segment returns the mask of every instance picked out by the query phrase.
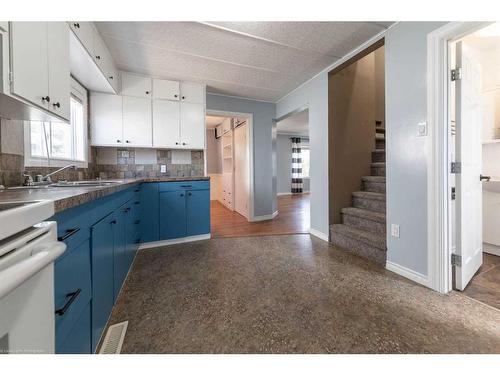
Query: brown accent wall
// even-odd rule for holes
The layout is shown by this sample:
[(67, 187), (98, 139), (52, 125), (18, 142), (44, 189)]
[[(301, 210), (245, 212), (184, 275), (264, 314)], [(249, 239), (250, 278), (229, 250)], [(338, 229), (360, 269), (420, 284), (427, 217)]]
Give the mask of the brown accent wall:
[(340, 223), (341, 217), (340, 212), (341, 208), (351, 206), (351, 192), (361, 190), (361, 177), (370, 175), (371, 152), (375, 147), (375, 122), (380, 119), (385, 125), (384, 74), (384, 48), (383, 46), (370, 53), (340, 70), (337, 70), (329, 75), (329, 199), (330, 203), (329, 212), (330, 224)]

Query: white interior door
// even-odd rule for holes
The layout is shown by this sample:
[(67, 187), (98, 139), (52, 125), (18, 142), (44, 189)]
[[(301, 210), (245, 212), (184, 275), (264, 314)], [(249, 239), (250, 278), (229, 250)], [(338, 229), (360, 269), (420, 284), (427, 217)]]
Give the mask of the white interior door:
[(456, 66), (461, 69), (461, 78), (456, 81), (456, 161), (461, 163), (461, 173), (456, 175), (456, 192), (457, 244), (456, 252), (461, 258), (461, 265), (455, 267), (455, 288), (463, 291), (482, 263), (482, 184), (480, 178), (482, 168), (481, 115), (481, 69), (479, 64), (472, 55), (466, 44), (458, 42), (456, 46)]
[(241, 125), (234, 130), (234, 179), (235, 183), (234, 194), (234, 206), (236, 211), (248, 219), (249, 215), (248, 208), (249, 184), (249, 165), (247, 141), (247, 124)]

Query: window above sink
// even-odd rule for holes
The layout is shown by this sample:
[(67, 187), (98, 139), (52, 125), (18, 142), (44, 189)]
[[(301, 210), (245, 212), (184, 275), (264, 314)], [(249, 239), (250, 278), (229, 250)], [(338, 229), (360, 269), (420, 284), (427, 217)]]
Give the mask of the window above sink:
[[(67, 164), (71, 162), (79, 167), (87, 167), (88, 162), (87, 147), (88, 137), (87, 114), (87, 90), (82, 86), (72, 79), (71, 84), (70, 115), (70, 123), (47, 122), (29, 121), (25, 122), (25, 167), (59, 167)], [(49, 154), (49, 159), (47, 156), (47, 150)]]

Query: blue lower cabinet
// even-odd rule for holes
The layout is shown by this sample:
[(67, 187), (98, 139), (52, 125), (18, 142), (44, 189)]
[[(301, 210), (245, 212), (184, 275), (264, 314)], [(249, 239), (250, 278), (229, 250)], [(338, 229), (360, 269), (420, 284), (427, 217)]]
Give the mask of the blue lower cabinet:
[(91, 227), (92, 274), (92, 348), (95, 349), (97, 345), (112, 309), (114, 302), (114, 238), (113, 234), (117, 221), (114, 216), (114, 214), (110, 214), (99, 222)]
[(141, 185), (140, 196), (141, 203), (140, 208), (140, 226), (142, 242), (153, 242), (159, 240), (159, 183), (145, 183)]
[(127, 235), (126, 231), (127, 225), (129, 207), (126, 203), (115, 212), (115, 217), (116, 223), (113, 230), (114, 248), (114, 301), (116, 301), (128, 271), (127, 252), (126, 240)]
[(187, 191), (186, 200), (186, 236), (192, 236), (206, 234), (210, 232), (210, 190), (194, 190), (192, 191)]
[(161, 192), (159, 195), (159, 230), (160, 240), (165, 240), (183, 237), (186, 237), (186, 191), (182, 190), (178, 190), (176, 191), (171, 191)]
[[(82, 314), (87, 314), (90, 321), (90, 309), (86, 311), (87, 307), (90, 303), (92, 297), (91, 266), (90, 246), (89, 239), (86, 239), (78, 245), (72, 248), (68, 248), (61, 258), (57, 259), (54, 265), (54, 284), (56, 343), (56, 353), (68, 352), (70, 349), (66, 347), (66, 343), (72, 341), (68, 338), (74, 331), (76, 326), (81, 319), (86, 320), (87, 316), (82, 318)], [(80, 336), (88, 334), (90, 342), (91, 331), (88, 325), (88, 332), (79, 332)], [(81, 353), (90, 353), (90, 344), (87, 349)], [(75, 346), (71, 344), (72, 349)]]
[(66, 338), (56, 348), (56, 353), (61, 354), (89, 354), (95, 352), (92, 348), (91, 337), (91, 304), (88, 303)]

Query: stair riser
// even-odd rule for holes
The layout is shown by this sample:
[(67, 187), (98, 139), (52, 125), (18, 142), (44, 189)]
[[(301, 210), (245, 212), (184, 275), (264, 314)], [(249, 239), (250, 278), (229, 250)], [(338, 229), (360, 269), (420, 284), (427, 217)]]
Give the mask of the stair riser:
[(359, 256), (366, 258), (379, 264), (385, 267), (386, 259), (386, 251), (380, 249), (360, 241), (354, 238), (349, 237), (331, 230), (331, 243), (337, 246), (342, 248), (347, 251)]
[(381, 193), (385, 194), (386, 192), (386, 185), (387, 184), (383, 183), (368, 181), (364, 181), (362, 182), (363, 186), (363, 190), (365, 191), (372, 192)]
[(385, 152), (372, 152), (372, 161), (373, 163), (380, 162), (385, 162), (386, 160), (385, 156)]
[(386, 202), (384, 201), (365, 198), (355, 197), (354, 196), (352, 200), (353, 204), (353, 207), (365, 209), (377, 212), (384, 213), (386, 212)]
[(386, 176), (386, 167), (384, 166), (371, 166), (371, 175), (374, 176)]
[(385, 139), (376, 139), (376, 149), (385, 149)]
[(342, 223), (346, 225), (361, 229), (372, 233), (379, 234), (384, 234), (385, 236), (386, 230), (386, 224), (384, 223), (374, 221), (357, 216), (346, 214), (342, 214)]

